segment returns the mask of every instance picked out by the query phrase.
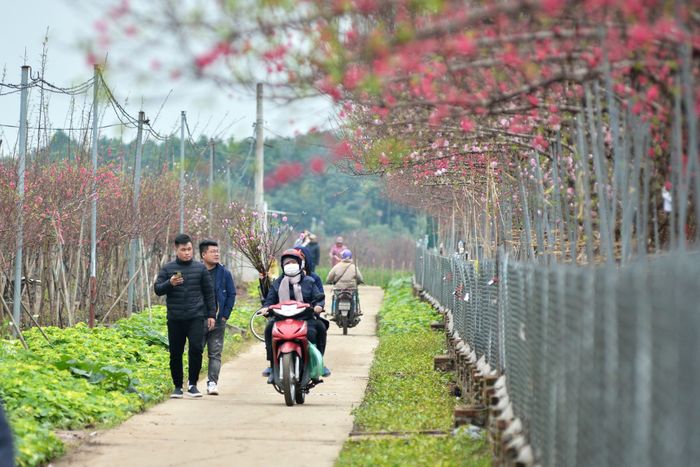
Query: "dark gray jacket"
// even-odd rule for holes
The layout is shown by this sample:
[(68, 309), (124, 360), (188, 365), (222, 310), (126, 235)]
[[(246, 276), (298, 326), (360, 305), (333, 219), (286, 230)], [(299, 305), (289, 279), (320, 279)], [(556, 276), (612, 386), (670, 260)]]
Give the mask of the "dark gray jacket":
[[(197, 318), (216, 317), (216, 304), (213, 284), (209, 273), (203, 263), (195, 261), (185, 262), (177, 259), (164, 265), (160, 271), (154, 284), (155, 294), (161, 296), (166, 294), (167, 320), (187, 320)], [(171, 285), (170, 279), (177, 271), (181, 272), (184, 279), (183, 285), (175, 286)]]

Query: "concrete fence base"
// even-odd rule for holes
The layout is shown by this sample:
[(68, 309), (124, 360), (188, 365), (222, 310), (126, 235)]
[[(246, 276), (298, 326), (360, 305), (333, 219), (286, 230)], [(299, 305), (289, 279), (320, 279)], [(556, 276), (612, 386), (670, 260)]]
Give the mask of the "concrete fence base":
[(466, 425), (472, 425), (486, 429), (493, 454), (493, 464), (497, 466), (518, 467), (532, 467), (536, 466), (532, 448), (529, 443), (521, 421), (514, 416), (505, 383), (506, 375), (500, 374), (487, 363), (484, 358), (477, 359), (475, 351), (460, 336), (454, 325), (452, 311), (443, 306), (414, 281), (414, 290), (417, 296), (435, 308), (443, 317), (442, 322), (431, 323), (431, 328), (445, 333), (448, 353), (434, 357), (434, 368), (439, 371), (453, 371), (455, 376), (454, 384), (450, 389), (451, 393), (460, 396), (461, 402), (455, 407), (454, 416), (455, 428)]

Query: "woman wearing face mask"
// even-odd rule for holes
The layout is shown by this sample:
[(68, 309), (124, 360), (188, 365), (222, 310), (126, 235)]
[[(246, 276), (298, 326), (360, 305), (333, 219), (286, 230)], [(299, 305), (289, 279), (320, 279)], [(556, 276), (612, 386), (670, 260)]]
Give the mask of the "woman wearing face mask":
[[(325, 354), (327, 327), (319, 316), (325, 304), (325, 296), (323, 290), (318, 288), (313, 279), (305, 274), (302, 268), (303, 257), (299, 251), (294, 249), (288, 249), (282, 254), (280, 263), (284, 272), (272, 284), (263, 305), (263, 314), (267, 315), (267, 308), (273, 305), (290, 300), (294, 300), (309, 304), (311, 307), (303, 314), (297, 319), (307, 320), (307, 339), (317, 347), (321, 354)], [(272, 363), (272, 337), (273, 319), (267, 325), (265, 331), (265, 339), (267, 360)], [(271, 365), (263, 372), (263, 376), (268, 376), (268, 383), (272, 384)], [(330, 371), (324, 367), (323, 377), (330, 376)]]

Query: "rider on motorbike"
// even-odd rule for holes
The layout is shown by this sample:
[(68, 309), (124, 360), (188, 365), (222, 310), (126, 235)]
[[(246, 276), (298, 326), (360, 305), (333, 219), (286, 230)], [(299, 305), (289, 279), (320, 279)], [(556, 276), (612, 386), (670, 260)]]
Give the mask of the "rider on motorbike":
[[(330, 270), (327, 277), (326, 282), (333, 285), (333, 291), (346, 289), (353, 290), (355, 301), (357, 304), (357, 285), (364, 283), (362, 275), (357, 266), (353, 264), (352, 253), (349, 249), (344, 249), (341, 253), (341, 261)], [(357, 315), (363, 315), (358, 306)]]
[(296, 246), (292, 248), (299, 250), (302, 255), (302, 268), (305, 274), (313, 279), (320, 291), (323, 291), (323, 283), (321, 277), (315, 273), (315, 267), (317, 266), (312, 260), (311, 253), (307, 247), (303, 246)]
[[(317, 347), (321, 354), (325, 353), (327, 330), (327, 326), (319, 316), (325, 304), (325, 296), (323, 290), (318, 288), (313, 279), (305, 274), (302, 267), (303, 257), (297, 249), (288, 249), (282, 254), (280, 262), (284, 272), (271, 285), (269, 292), (263, 303), (262, 313), (267, 316), (269, 307), (278, 303), (293, 300), (311, 305), (312, 310), (308, 310), (296, 319), (307, 320), (307, 339)], [(268, 383), (272, 384), (273, 377), (271, 370), (273, 358), (272, 351), (272, 330), (274, 321), (283, 318), (275, 318), (269, 321), (265, 329), (265, 342), (267, 358), (270, 363), (269, 367), (263, 372), (263, 376), (268, 376)], [(324, 366), (323, 376), (330, 376), (330, 370)]]

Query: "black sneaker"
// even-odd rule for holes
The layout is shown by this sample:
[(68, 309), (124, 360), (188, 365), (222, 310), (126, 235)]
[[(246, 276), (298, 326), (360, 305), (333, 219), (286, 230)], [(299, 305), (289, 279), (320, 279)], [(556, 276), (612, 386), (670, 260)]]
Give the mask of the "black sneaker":
[(175, 388), (172, 392), (170, 396), (171, 399), (179, 399), (183, 398), (183, 392), (181, 388)]
[(198, 398), (202, 397), (202, 392), (201, 394), (195, 385), (190, 385), (188, 390), (186, 393), (188, 397), (193, 398)]

